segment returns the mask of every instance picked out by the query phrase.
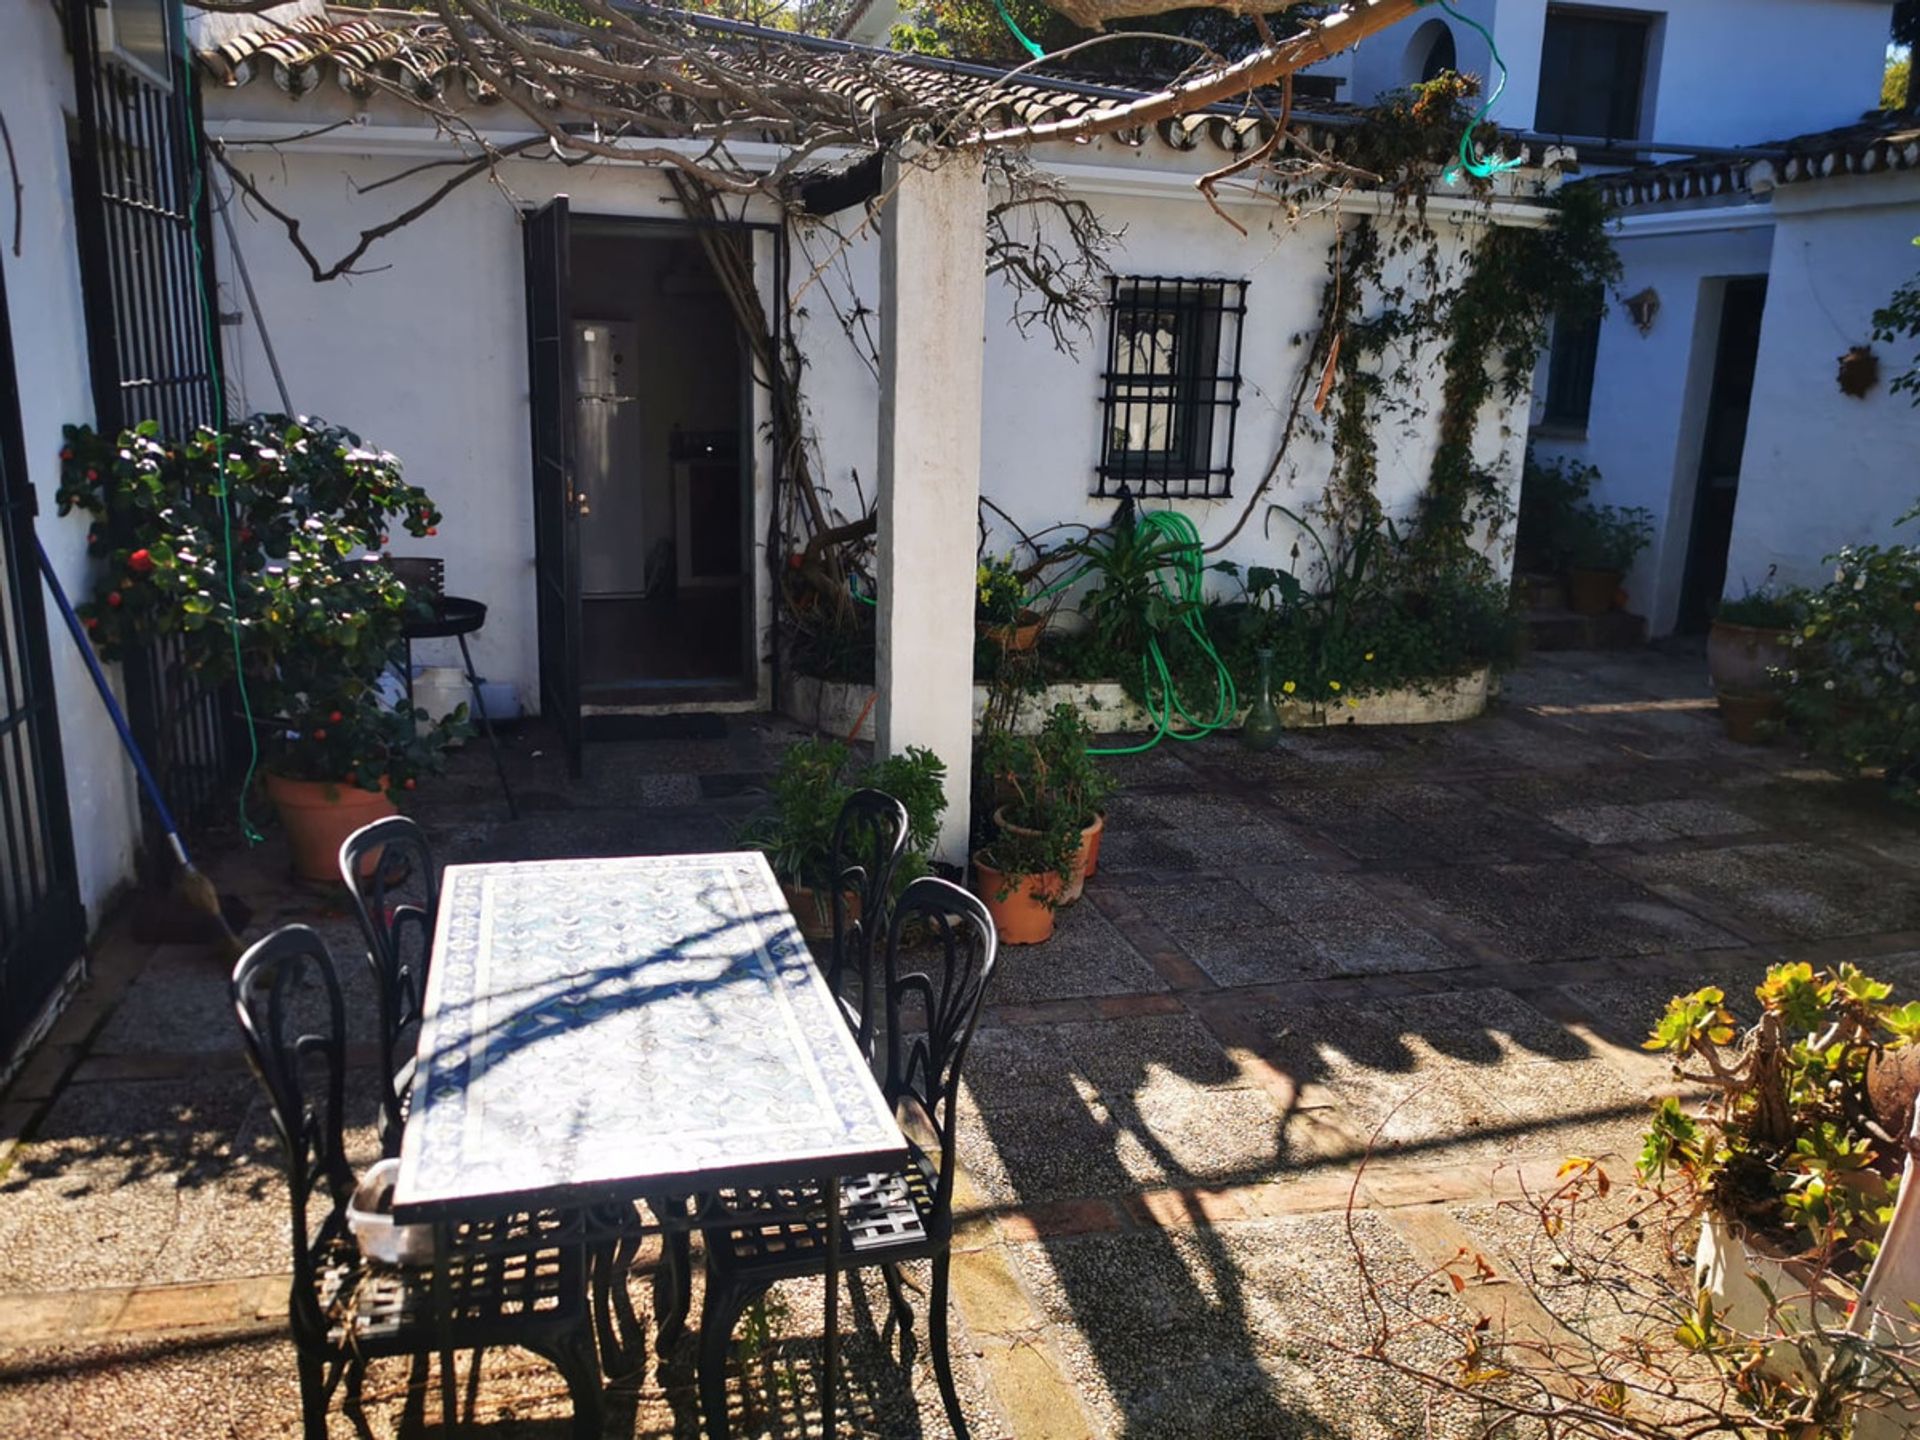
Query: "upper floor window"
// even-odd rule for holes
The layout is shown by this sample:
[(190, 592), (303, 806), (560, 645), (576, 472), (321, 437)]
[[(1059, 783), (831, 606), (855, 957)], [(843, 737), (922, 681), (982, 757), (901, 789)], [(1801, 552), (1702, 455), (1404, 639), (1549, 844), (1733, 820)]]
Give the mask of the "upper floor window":
[(1230, 494), (1233, 443), (1238, 404), (1241, 317), (1245, 314), (1245, 280), (1117, 278), (1113, 279), (1108, 359), (1103, 378), (1104, 439), (1094, 494), (1111, 497), (1121, 491), (1147, 498), (1220, 497)]
[(1643, 14), (1549, 6), (1547, 11), (1535, 129), (1548, 134), (1615, 140), (1639, 139), (1649, 47), (1650, 18)]

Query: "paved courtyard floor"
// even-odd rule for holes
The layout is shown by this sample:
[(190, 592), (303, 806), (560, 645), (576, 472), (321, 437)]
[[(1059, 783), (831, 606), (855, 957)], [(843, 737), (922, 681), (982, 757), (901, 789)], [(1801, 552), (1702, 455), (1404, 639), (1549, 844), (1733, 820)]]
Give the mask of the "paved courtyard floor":
[[(1294, 734), (1264, 757), (1224, 740), (1164, 746), (1124, 761), (1099, 874), (1048, 945), (1007, 952), (968, 1071), (954, 1349), (972, 1432), (978, 1436), (1408, 1436), (1427, 1433), (1422, 1392), (1353, 1354), (1362, 1344), (1355, 1242), (1380, 1286), (1410, 1288), (1461, 1252), (1502, 1253), (1500, 1202), (1578, 1152), (1626, 1174), (1647, 1106), (1669, 1077), (1638, 1045), (1668, 994), (1720, 982), (1738, 1002), (1769, 962), (1856, 960), (1911, 995), (1920, 984), (1920, 825), (1785, 749), (1747, 750), (1722, 740), (1695, 656), (1540, 655), (1511, 677), (1490, 715), (1459, 727)], [(239, 1051), (220, 968), (193, 950), (108, 938), (85, 991), (0, 1107), (0, 1436), (256, 1436), (292, 1434), (299, 1405), (285, 1323), (286, 1206), (268, 1119)], [(592, 745), (579, 783), (533, 729), (508, 744), (524, 817), (508, 822), (479, 749), (415, 808), (445, 860), (726, 848), (791, 729), (752, 718), (681, 737)], [(736, 1434), (812, 1434), (820, 1289), (792, 1284), (775, 1292), (765, 1341), (743, 1355)], [(923, 1352), (902, 1371), (875, 1326), (886, 1307), (864, 1291), (847, 1315), (846, 1409), (863, 1435), (948, 1434)], [(506, 1437), (565, 1435), (568, 1407), (558, 1378), (529, 1355), (486, 1357), (471, 1433)], [(288, 885), (273, 844), (213, 857), (217, 878), (257, 906), (255, 930), (302, 918), (351, 956), (358, 938), (332, 897)], [(683, 1345), (616, 1391), (608, 1436), (697, 1435), (690, 1355)], [(335, 1412), (333, 1434), (443, 1433), (400, 1365), (374, 1367), (360, 1426)], [(1499, 1273), (1458, 1295), (1431, 1283), (1432, 1302), (1507, 1320), (1534, 1302)]]

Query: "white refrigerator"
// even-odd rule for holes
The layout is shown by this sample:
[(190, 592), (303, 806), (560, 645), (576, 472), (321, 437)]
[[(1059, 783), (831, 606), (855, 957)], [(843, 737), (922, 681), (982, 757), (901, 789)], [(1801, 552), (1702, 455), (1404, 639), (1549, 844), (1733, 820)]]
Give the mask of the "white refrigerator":
[(575, 485), (581, 499), (580, 524), (581, 592), (586, 597), (638, 596), (643, 590), (647, 548), (655, 538), (647, 532), (644, 501), (642, 414), (636, 385), (638, 325), (630, 321), (579, 320), (574, 322), (573, 345), (575, 382)]

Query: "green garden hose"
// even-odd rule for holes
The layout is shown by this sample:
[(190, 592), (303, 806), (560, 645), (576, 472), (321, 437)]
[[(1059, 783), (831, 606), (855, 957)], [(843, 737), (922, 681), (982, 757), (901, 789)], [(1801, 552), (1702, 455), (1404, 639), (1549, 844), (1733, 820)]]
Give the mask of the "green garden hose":
[[(1238, 709), (1237, 691), (1230, 672), (1206, 634), (1201, 614), (1205, 568), (1202, 541), (1191, 519), (1180, 512), (1142, 512), (1133, 523), (1173, 546), (1179, 558), (1155, 573), (1155, 584), (1181, 607), (1181, 625), (1216, 669), (1216, 704), (1209, 719), (1198, 718), (1184, 707), (1157, 634), (1150, 634), (1141, 661), (1144, 698), (1156, 732), (1141, 743), (1126, 746), (1088, 747), (1093, 755), (1121, 755), (1145, 752), (1167, 737), (1184, 741), (1196, 740), (1232, 725)], [(1034, 598), (1043, 599), (1067, 589), (1086, 576), (1093, 567), (1089, 564), (1078, 568)], [(1176, 715), (1186, 728), (1173, 729)]]

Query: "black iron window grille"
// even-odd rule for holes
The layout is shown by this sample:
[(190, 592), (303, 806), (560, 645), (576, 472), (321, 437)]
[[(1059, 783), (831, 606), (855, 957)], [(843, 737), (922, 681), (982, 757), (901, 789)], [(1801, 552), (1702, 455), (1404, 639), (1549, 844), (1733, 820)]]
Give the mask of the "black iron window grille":
[[(97, 428), (106, 434), (151, 418), (169, 435), (182, 435), (217, 418), (217, 335), (208, 335), (214, 283), (207, 187), (197, 169), (198, 92), (176, 34), (177, 9), (166, 7), (163, 44), (139, 67), (101, 44), (99, 12), (88, 0), (66, 0), (68, 39), (74, 61), (77, 120), (72, 149), (76, 216)], [(209, 686), (182, 665), (176, 646), (161, 643), (129, 658), (126, 667), (130, 720), (169, 804), (183, 824), (206, 818), (211, 802), (225, 794), (244, 744), (226, 690)]]
[(1215, 279), (1115, 277), (1111, 282), (1109, 347), (1103, 381), (1102, 454), (1094, 494), (1110, 498), (1124, 492), (1139, 498), (1219, 498), (1231, 494), (1233, 445), (1239, 404), (1241, 341), (1247, 282)]

